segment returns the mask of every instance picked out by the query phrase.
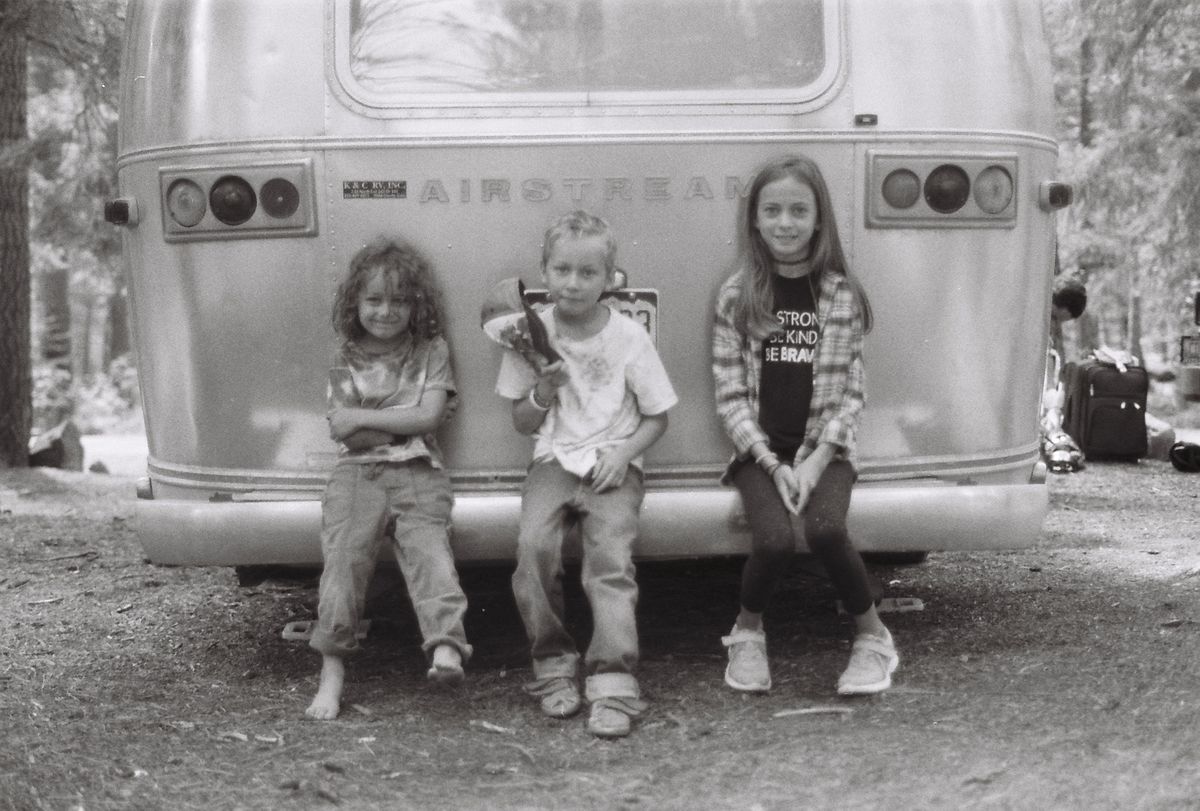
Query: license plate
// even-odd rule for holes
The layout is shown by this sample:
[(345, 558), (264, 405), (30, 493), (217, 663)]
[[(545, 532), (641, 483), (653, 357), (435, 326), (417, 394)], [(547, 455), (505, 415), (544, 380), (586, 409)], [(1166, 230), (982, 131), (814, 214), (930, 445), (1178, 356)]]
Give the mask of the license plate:
[(1200, 365), (1200, 336), (1181, 336), (1181, 342), (1180, 361), (1182, 365)]
[[(607, 291), (602, 295), (600, 301), (616, 311), (632, 319), (646, 329), (655, 345), (657, 344), (658, 290), (646, 288), (629, 288), (619, 290)], [(549, 302), (548, 290), (543, 289), (525, 289), (525, 299), (531, 306), (540, 307)]]

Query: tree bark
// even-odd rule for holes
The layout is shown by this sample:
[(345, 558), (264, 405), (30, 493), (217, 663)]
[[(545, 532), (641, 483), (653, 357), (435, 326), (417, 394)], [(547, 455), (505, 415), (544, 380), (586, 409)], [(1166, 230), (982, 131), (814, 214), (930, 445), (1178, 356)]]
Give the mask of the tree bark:
[(128, 302), (126, 294), (119, 290), (110, 297), (108, 307), (109, 312), (108, 321), (107, 349), (103, 365), (106, 370), (115, 359), (130, 352), (131, 346), (128, 316)]
[(32, 389), (30, 355), (30, 268), (27, 161), (23, 154), (27, 138), (26, 80), (27, 72), (27, 43), (22, 30), (12, 25), (0, 25), (0, 467), (25, 467), (28, 463), (28, 447), (32, 410)]

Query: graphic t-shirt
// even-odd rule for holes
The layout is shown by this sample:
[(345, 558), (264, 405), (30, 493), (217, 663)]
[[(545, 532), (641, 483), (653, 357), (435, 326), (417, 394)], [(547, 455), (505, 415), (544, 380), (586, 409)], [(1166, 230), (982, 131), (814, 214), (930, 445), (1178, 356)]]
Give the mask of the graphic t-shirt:
[[(601, 332), (580, 341), (560, 334), (550, 306), (540, 313), (552, 343), (564, 360), (570, 380), (559, 389), (556, 400), (535, 435), (534, 461), (557, 460), (565, 470), (585, 478), (597, 462), (597, 451), (622, 443), (641, 423), (642, 415), (656, 415), (668, 411), (678, 399), (648, 331), (629, 317), (613, 312)], [(510, 400), (526, 396), (537, 380), (532, 367), (514, 350), (504, 350), (496, 391)], [(640, 456), (630, 463), (640, 468), (643, 460)]]
[(776, 316), (782, 329), (767, 337), (763, 342), (762, 366), (759, 393), (759, 421), (772, 450), (784, 459), (791, 459), (803, 442), (813, 390), (813, 364), (820, 335), (812, 284), (808, 276), (790, 279), (773, 273), (772, 280)]
[[(456, 393), (448, 346), (441, 336), (417, 344), (408, 339), (387, 353), (370, 353), (351, 340), (343, 344), (331, 369), (327, 397), (329, 408), (343, 407), (379, 409), (412, 407), (420, 404), (426, 390), (444, 390), (450, 398)], [(338, 463), (401, 462), (423, 457), (428, 458), (435, 467), (442, 467), (442, 456), (433, 433), (419, 436), (397, 436), (392, 442), (359, 451), (351, 451), (342, 445)]]

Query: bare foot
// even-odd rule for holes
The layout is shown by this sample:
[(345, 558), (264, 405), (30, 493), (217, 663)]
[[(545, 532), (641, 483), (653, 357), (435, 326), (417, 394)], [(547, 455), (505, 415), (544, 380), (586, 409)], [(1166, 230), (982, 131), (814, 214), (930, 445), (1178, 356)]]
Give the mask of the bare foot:
[(325, 655), (323, 659), (318, 691), (305, 713), (309, 717), (319, 720), (332, 720), (338, 716), (340, 709), (340, 701), (344, 684), (345, 669), (343, 660), (338, 657)]
[(431, 666), (427, 673), (427, 679), (444, 684), (455, 684), (461, 682), (464, 677), (461, 654), (459, 650), (452, 645), (443, 644), (436, 647), (433, 653)]

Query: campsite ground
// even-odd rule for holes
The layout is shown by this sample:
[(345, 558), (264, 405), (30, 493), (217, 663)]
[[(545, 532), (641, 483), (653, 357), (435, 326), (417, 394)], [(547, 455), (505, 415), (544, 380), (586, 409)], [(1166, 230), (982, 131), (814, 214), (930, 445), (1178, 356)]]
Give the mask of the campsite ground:
[[(344, 716), (332, 723), (306, 721), (302, 714), (315, 687), (317, 659), (303, 644), (280, 639), (285, 621), (312, 617), (316, 598), (311, 578), (277, 579), (242, 588), (231, 569), (161, 568), (145, 562), (133, 529), (133, 472), (113, 462), (115, 476), (42, 470), (0, 471), (0, 724), (7, 744), (0, 753), (0, 809), (323, 808), (567, 809), (1018, 808), (1182, 808), (1200, 805), (1200, 691), (1195, 688), (1200, 632), (1200, 479), (1157, 460), (1135, 464), (1091, 464), (1081, 473), (1050, 477), (1051, 509), (1039, 546), (1028, 550), (933, 554), (922, 566), (874, 568), (888, 595), (920, 598), (925, 610), (888, 615), (904, 657), (894, 688), (879, 699), (839, 700), (831, 687), (847, 653), (847, 621), (836, 613), (829, 585), (796, 570), (768, 616), (776, 686), (767, 697), (736, 694), (723, 687), (720, 639), (734, 615), (736, 561), (682, 562), (641, 567), (642, 685), (654, 707), (631, 738), (613, 743), (592, 739), (579, 718), (564, 723), (541, 718), (519, 688), (529, 675), (526, 647), (503, 569), (468, 569), (462, 576), (471, 601), (468, 632), (478, 649), (465, 686), (452, 692), (425, 683), (412, 614), (395, 588), (379, 590), (366, 653), (351, 665)], [(586, 607), (576, 587), (567, 595), (581, 635), (586, 635)]]

